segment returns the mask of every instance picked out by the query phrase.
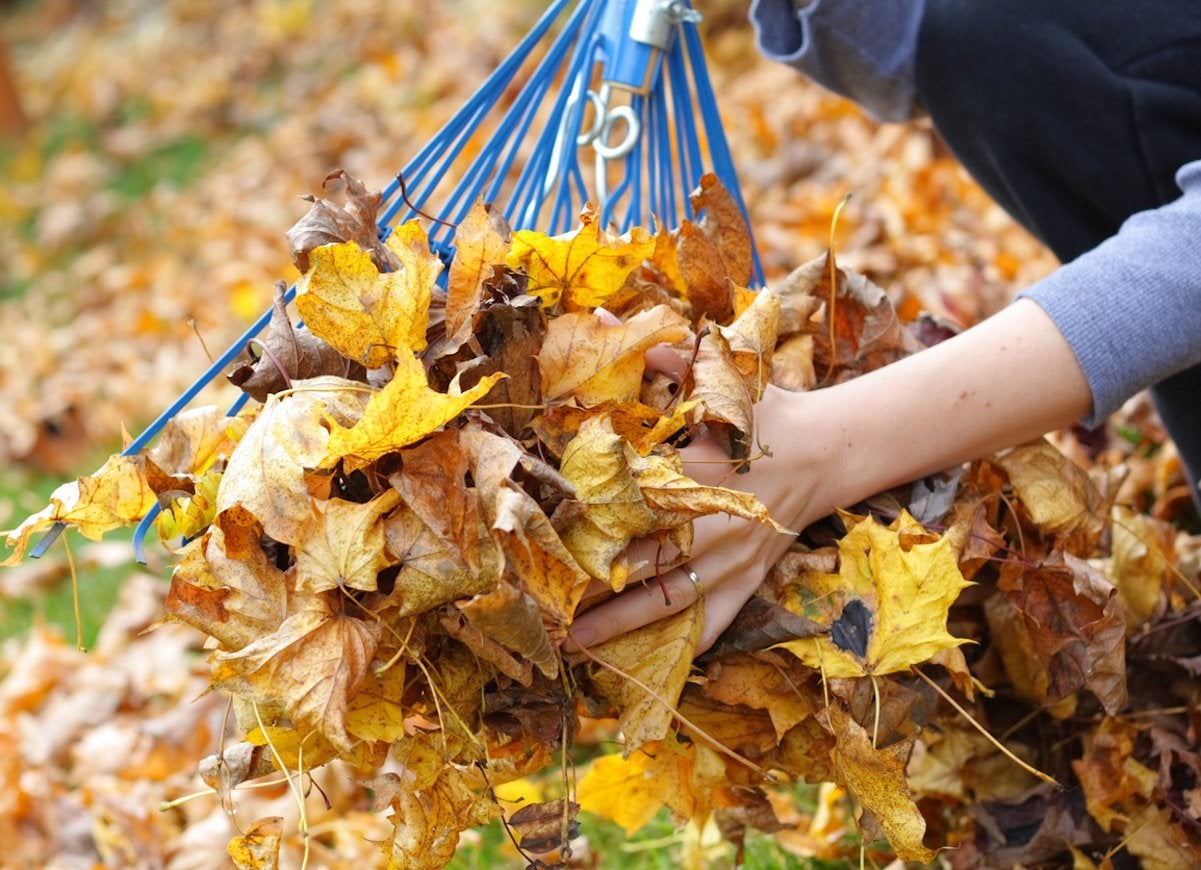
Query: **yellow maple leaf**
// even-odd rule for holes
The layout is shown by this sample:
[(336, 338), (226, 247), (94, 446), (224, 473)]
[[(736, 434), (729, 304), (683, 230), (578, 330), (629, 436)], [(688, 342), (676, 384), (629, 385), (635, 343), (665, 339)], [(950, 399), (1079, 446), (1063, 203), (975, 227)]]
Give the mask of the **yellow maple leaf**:
[(542, 391), (544, 399), (558, 399), (571, 395), (586, 406), (608, 401), (621, 403), (637, 401), (645, 365), (645, 351), (658, 344), (678, 341), (690, 335), (687, 321), (666, 305), (660, 305), (638, 314), (623, 323), (608, 325), (589, 312), (573, 312), (551, 319), (538, 358), (542, 381)]
[(627, 757), (617, 754), (603, 756), (595, 759), (578, 785), (576, 797), (581, 808), (617, 823), (631, 835), (651, 821), (662, 806), (668, 805), (678, 817), (688, 818), (692, 817), (695, 802), (691, 787), (695, 746), (681, 744), (675, 741), (648, 742)]
[(383, 519), (400, 501), (400, 494), (389, 488), (371, 501), (361, 504), (338, 499), (312, 501), (312, 515), (297, 547), (295, 568), (297, 590), (315, 593), (344, 586), (365, 591), (375, 591), (377, 574), (393, 562), (385, 551), (385, 535)]
[(619, 709), (619, 723), (625, 738), (623, 753), (627, 755), (648, 741), (661, 740), (667, 735), (681, 694), (690, 672), (703, 625), (703, 607), (694, 604), (684, 610), (613, 638), (591, 649), (591, 654), (615, 670), (594, 665), (592, 680), (597, 689)]
[(626, 578), (612, 576), (612, 564), (634, 538), (645, 536), (656, 528), (656, 520), (629, 468), (630, 457), (637, 455), (611, 428), (604, 418), (591, 418), (582, 425), (578, 434), (566, 447), (559, 470), (575, 487), (577, 499), (583, 509), (560, 531), (563, 543), (583, 569), (593, 577), (609, 583), (620, 591)]
[(425, 348), (429, 309), (434, 283), (442, 267), (439, 258), (430, 252), (426, 234), (415, 221), (397, 227), (386, 243), (401, 261), (402, 269), (381, 274), (369, 255), (353, 241), (320, 246), (311, 252), (309, 269), (298, 282), (296, 305), (309, 329), (345, 356), (370, 368), (379, 368), (403, 353), (420, 351)]
[(350, 425), (362, 415), (368, 396), (362, 384), (333, 376), (297, 382), (287, 394), (272, 394), (230, 458), (217, 493), (217, 516), (235, 505), (243, 506), (260, 521), (266, 534), (275, 540), (290, 545), (300, 544), (311, 512), (311, 499), (306, 480), (306, 470), (317, 468), (328, 453), (328, 420), (341, 425)]
[(701, 484), (681, 473), (682, 461), (678, 454), (642, 456), (614, 432), (607, 417), (592, 417), (582, 423), (576, 437), (565, 447), (559, 471), (574, 485), (581, 509), (560, 531), (563, 543), (587, 573), (619, 590), (624, 586), (629, 567), (619, 558), (631, 540), (658, 531), (669, 531), (679, 546), (687, 542), (688, 522), (701, 516), (723, 512), (768, 524), (782, 532), (788, 532), (771, 519), (765, 507), (749, 493)]
[(919, 542), (931, 537), (904, 511), (888, 528), (869, 517), (858, 521), (838, 543), (841, 567), (836, 575), (813, 571), (804, 574), (791, 587), (784, 606), (834, 628), (830, 635), (785, 642), (779, 646), (789, 650), (811, 667), (823, 669), (827, 677), (852, 677), (905, 671), (943, 649), (967, 642), (946, 632), (947, 613), (962, 589), (971, 584), (960, 573), (951, 536), (947, 534), (930, 542)]
[(523, 269), (529, 277), (528, 293), (541, 299), (545, 308), (552, 308), (562, 301), (568, 310), (601, 306), (622, 288), (628, 277), (654, 251), (654, 240), (644, 229), (635, 228), (623, 236), (614, 236), (601, 228), (595, 211), (589, 208), (581, 216), (581, 226), (576, 230), (554, 237), (536, 231), (524, 230), (515, 233), (507, 262), (511, 268)]
[(353, 736), (368, 741), (377, 741), (391, 744), (404, 739), (406, 735), (403, 710), (399, 701), (405, 689), (406, 668), (402, 658), (380, 676), (373, 674), (360, 690), (351, 703), (347, 715), (347, 732)]
[(926, 824), (909, 791), (905, 776), (905, 765), (912, 747), (910, 741), (902, 741), (880, 749), (873, 746), (871, 736), (836, 704), (828, 708), (831, 730), (837, 739), (832, 755), (837, 779), (876, 820), (892, 848), (902, 860), (930, 863), (938, 853), (923, 845)]
[(260, 704), (279, 705), (287, 710), (290, 718), (328, 739), (342, 753), (354, 748), (346, 727), (348, 707), (364, 682), (378, 641), (378, 625), (341, 613), (340, 602), (321, 596), (308, 599), (306, 608), (288, 616), (275, 632), (264, 636), (235, 652), (219, 651), (213, 654), (212, 685)]
[(716, 513), (724, 513), (765, 524), (784, 534), (796, 535), (772, 519), (765, 506), (753, 495), (743, 491), (702, 484), (682, 473), (682, 460), (678, 454), (651, 454), (644, 457), (633, 453), (629, 458), (629, 467), (646, 503), (652, 511), (660, 528), (675, 528), (695, 518)]
[(60, 486), (51, 494), (46, 508), (28, 518), (7, 535), (6, 545), (16, 550), (0, 565), (9, 566), (17, 564), (23, 559), (33, 535), (61, 522), (76, 527), (83, 536), (92, 540), (100, 540), (105, 532), (131, 524), (144, 516), (156, 503), (156, 496), (146, 477), (145, 458), (140, 456), (113, 456), (95, 473)]
[(441, 393), (429, 388), (425, 369), (413, 355), (405, 353), (399, 357), (395, 374), (385, 387), (373, 395), (360, 420), (351, 427), (335, 425), (329, 433), (328, 454), (323, 464), (328, 467), (339, 459), (350, 459), (352, 467), (361, 467), (417, 441), (435, 431), (485, 395), (504, 374), (498, 373), (487, 376), (466, 392), (459, 392), (456, 384), (452, 384), (450, 393)]

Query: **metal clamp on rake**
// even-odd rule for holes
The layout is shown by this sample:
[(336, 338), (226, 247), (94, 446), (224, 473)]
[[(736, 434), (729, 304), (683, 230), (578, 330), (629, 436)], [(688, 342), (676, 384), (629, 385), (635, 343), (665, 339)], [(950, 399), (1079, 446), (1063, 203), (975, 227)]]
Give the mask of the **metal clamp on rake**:
[[(622, 233), (636, 226), (674, 227), (694, 217), (690, 196), (705, 172), (712, 172), (746, 213), (696, 26), (701, 17), (686, 0), (554, 0), (528, 33), (477, 90), (383, 190), (378, 229), (383, 238), (395, 224), (429, 213), (442, 221), (428, 232), (432, 249), (448, 260), (453, 254), (453, 228), (480, 199), (500, 211), (513, 229), (535, 229), (553, 235), (573, 230), (584, 205), (593, 203), (602, 224)], [(270, 321), (269, 309), (122, 452), (124, 456), (138, 453), (209, 384), (225, 371)], [(135, 558), (145, 563), (144, 538), (159, 513), (156, 505), (138, 525), (134, 538)], [(41, 557), (63, 529), (60, 522), (29, 553)], [(752, 282), (763, 284), (761, 264), (755, 252)], [(227, 411), (236, 416), (248, 399), (244, 394)], [(286, 303), (295, 298), (295, 284), (285, 292)]]

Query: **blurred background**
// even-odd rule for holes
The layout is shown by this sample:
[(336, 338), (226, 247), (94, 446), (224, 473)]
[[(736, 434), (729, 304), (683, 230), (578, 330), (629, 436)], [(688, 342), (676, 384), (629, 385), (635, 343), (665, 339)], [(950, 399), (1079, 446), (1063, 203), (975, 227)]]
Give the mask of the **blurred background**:
[[(376, 189), (385, 185), (499, 62), (545, 7), (534, 0), (226, 0), (6, 0), (0, 6), (0, 470), (0, 528), (12, 528), (60, 483), (91, 471), (155, 416), (270, 304), (274, 280), (296, 278), (284, 236), (331, 171), (343, 168)], [(132, 565), (127, 534), (101, 544), (74, 544), (84, 656), (75, 649), (76, 611), (67, 552), (57, 544), (45, 558), (0, 571), (0, 637), (8, 638), (0, 664), (0, 757), (14, 750), (0, 770), (0, 841), (25, 838), (32, 866), (52, 854), (60, 866), (95, 866), (97, 845), (110, 866), (143, 866), (141, 855), (160, 849), (146, 866), (194, 867), (179, 844), (188, 836), (222, 844), (222, 809), (215, 804), (165, 817), (145, 816), (146, 799), (179, 793), (221, 724), (212, 703), (187, 705), (203, 688), (204, 662), (186, 636), (156, 631), (158, 671), (148, 675), (139, 632), (158, 619), (168, 557), (155, 551), (145, 570)], [(923, 308), (967, 326), (1006, 302), (1015, 290), (1053, 268), (1052, 259), (973, 186), (925, 125), (878, 126), (854, 107), (756, 55), (743, 0), (699, 0), (709, 64), (769, 282), (825, 251), (835, 208), (850, 194), (835, 234), (840, 264), (868, 274), (910, 317)], [(227, 404), (234, 390), (218, 383), (197, 402)], [(29, 735), (46, 726), (53, 697), (59, 723), (30, 748)], [(106, 742), (97, 724), (114, 729)]]

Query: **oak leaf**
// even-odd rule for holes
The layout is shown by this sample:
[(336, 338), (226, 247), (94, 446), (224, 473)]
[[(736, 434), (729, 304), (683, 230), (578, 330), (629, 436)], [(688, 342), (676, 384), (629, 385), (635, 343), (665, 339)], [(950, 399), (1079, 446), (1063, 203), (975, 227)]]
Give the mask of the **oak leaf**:
[(646, 230), (636, 227), (624, 236), (613, 236), (601, 227), (596, 212), (590, 208), (581, 213), (579, 229), (554, 237), (535, 231), (523, 230), (514, 233), (511, 250), (506, 261), (510, 267), (523, 269), (529, 278), (528, 292), (542, 300), (544, 307), (553, 308), (562, 303), (568, 311), (603, 306), (609, 298), (621, 290), (629, 276), (654, 250), (654, 242)]

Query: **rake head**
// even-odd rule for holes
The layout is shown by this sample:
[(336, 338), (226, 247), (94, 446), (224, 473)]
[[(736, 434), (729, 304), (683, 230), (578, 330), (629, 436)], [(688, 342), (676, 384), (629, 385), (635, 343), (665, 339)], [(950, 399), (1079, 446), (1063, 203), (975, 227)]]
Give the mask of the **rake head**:
[[(378, 228), (382, 238), (397, 224), (423, 214), (438, 218), (429, 235), (432, 248), (448, 261), (453, 254), (453, 227), (481, 200), (498, 209), (514, 230), (533, 229), (553, 235), (573, 230), (585, 205), (596, 207), (601, 225), (624, 232), (636, 226), (676, 227), (694, 216), (690, 197), (705, 173), (713, 173), (746, 214), (696, 27), (699, 16), (686, 0), (555, 0), (530, 31), (468, 101), (382, 191)], [(271, 321), (269, 309), (123, 451), (124, 456), (138, 453), (211, 382), (224, 373)], [(157, 516), (157, 508), (144, 517), (134, 535), (135, 558), (145, 563), (143, 540)], [(61, 523), (50, 530), (29, 553), (41, 557), (64, 528)], [(755, 252), (751, 282), (762, 286), (762, 270)], [(231, 416), (239, 412), (248, 398), (245, 393), (228, 409)], [(285, 302), (295, 297), (295, 285), (285, 293)]]

